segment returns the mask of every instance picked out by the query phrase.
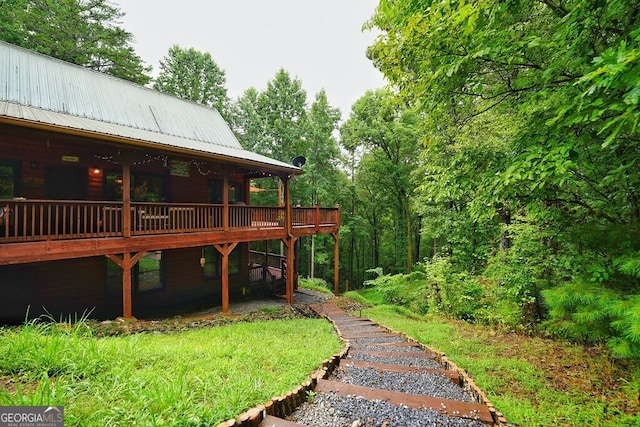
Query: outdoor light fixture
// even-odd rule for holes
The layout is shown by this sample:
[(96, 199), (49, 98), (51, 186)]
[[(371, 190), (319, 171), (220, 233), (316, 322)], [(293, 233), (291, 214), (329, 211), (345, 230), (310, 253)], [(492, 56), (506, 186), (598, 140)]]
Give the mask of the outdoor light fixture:
[(302, 167), (306, 162), (306, 158), (303, 156), (297, 156), (292, 160), (292, 164), (297, 167)]
[(99, 168), (90, 168), (89, 170), (89, 174), (92, 176), (97, 177), (102, 176), (102, 170)]
[(201, 252), (201, 256), (199, 260), (200, 264), (200, 265), (203, 269), (206, 263), (205, 250), (205, 249), (206, 248), (202, 247)]

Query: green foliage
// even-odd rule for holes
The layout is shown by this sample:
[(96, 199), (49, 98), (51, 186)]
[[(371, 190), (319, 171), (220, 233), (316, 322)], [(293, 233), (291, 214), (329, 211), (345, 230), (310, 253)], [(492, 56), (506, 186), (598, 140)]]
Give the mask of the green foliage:
[(402, 309), (421, 314), (438, 314), (453, 318), (471, 321), (484, 321), (479, 316), (488, 303), (488, 286), (476, 278), (465, 273), (457, 273), (448, 259), (437, 259), (418, 267), (419, 269), (409, 274), (381, 275), (367, 282), (367, 288), (364, 292), (368, 299), (380, 304), (387, 304), (397, 306)]
[(321, 320), (290, 320), (243, 323), (171, 334), (142, 334), (100, 339), (93, 337), (85, 324), (30, 323), (20, 328), (7, 328), (0, 330), (0, 376), (10, 379), (16, 386), (15, 393), (0, 389), (0, 405), (65, 405), (65, 426), (139, 425), (217, 425), (277, 395), (281, 395), (301, 384), (322, 361), (339, 350), (341, 345), (336, 338), (331, 325)]
[(168, 49), (167, 55), (160, 62), (160, 72), (153, 85), (156, 90), (193, 101), (208, 106), (216, 108), (225, 119), (229, 119), (229, 100), (227, 96), (225, 72), (218, 66), (209, 53), (200, 52), (192, 48), (182, 48), (176, 44)]
[(118, 25), (123, 13), (108, 0), (59, 0), (54, 2), (43, 0), (7, 0), (0, 4), (0, 39), (69, 62), (140, 84), (147, 84), (151, 79), (149, 75), (150, 67), (145, 67), (131, 45), (134, 37)]
[(259, 94), (256, 100), (256, 108), (261, 119), (260, 123), (262, 127), (259, 138), (254, 144), (254, 150), (260, 153), (282, 161), (288, 163), (295, 157), (305, 152), (304, 141), (303, 137), (305, 128), (307, 95), (300, 80), (292, 77), (286, 70), (280, 69), (272, 80), (267, 83), (267, 88)]
[(640, 358), (640, 298), (636, 295), (625, 297), (612, 290), (604, 288), (598, 283), (594, 281), (575, 281), (568, 284), (544, 291), (545, 299), (550, 308), (551, 319), (542, 324), (549, 332), (576, 341), (590, 343), (607, 342), (615, 355), (624, 358)]
[(321, 90), (317, 95), (306, 115), (306, 119), (304, 135), (304, 153), (306, 160), (304, 167), (305, 172), (295, 183), (296, 203), (314, 205), (318, 204), (322, 206), (333, 205), (340, 201), (336, 197), (341, 173), (337, 167), (340, 161), (341, 157), (334, 134), (337, 129), (341, 111), (330, 106), (325, 91)]
[(610, 325), (611, 321), (611, 310), (612, 302), (619, 300), (619, 296), (614, 292), (601, 287), (598, 283), (581, 281), (576, 281), (558, 287), (544, 291), (545, 300), (550, 309), (551, 319), (544, 324), (550, 331), (559, 335), (563, 335), (571, 339), (591, 344), (599, 342), (611, 335)]
[(390, 306), (384, 305), (364, 310), (363, 315), (394, 330), (403, 332), (434, 349), (445, 353), (447, 357), (472, 376), (477, 385), (487, 394), (489, 399), (512, 425), (557, 425), (632, 426), (637, 425), (638, 395), (640, 388), (640, 370), (634, 364), (617, 367), (614, 360), (596, 348), (585, 348), (581, 345), (574, 345), (541, 338), (524, 338), (511, 333), (502, 334), (493, 328), (446, 320), (432, 316), (427, 319), (412, 314), (406, 315)]
[(299, 278), (299, 286), (302, 288), (313, 289), (325, 293), (329, 294), (333, 294), (333, 286), (323, 279), (319, 278)]
[[(80, 380), (88, 376), (95, 375), (103, 370), (99, 361), (99, 351), (96, 341), (91, 339), (90, 331), (82, 321), (77, 323), (55, 323), (47, 321), (32, 320), (19, 329), (6, 329), (2, 331), (0, 336), (3, 343), (0, 350), (0, 372), (7, 374), (20, 376), (29, 381), (45, 380), (41, 387), (49, 388), (48, 378), (63, 375)], [(78, 354), (86, 355), (78, 359)]]
[[(311, 106), (307, 108), (307, 95), (300, 80), (291, 77), (286, 70), (280, 69), (264, 91), (249, 88), (233, 105), (232, 125), (239, 140), (246, 149), (275, 158), (289, 164), (297, 156), (305, 156), (306, 162), (302, 168), (304, 173), (289, 181), (292, 205), (330, 207), (343, 204), (348, 195), (347, 175), (340, 169), (342, 158), (334, 135), (340, 118), (340, 111), (330, 105), (324, 89), (317, 93)], [(330, 280), (333, 274), (332, 260), (335, 241), (329, 236), (315, 236), (308, 239), (301, 239), (299, 244), (300, 274), (318, 277)], [(277, 199), (281, 190), (279, 178), (269, 179), (254, 180), (253, 184), (263, 191), (251, 195), (251, 203), (261, 205), (277, 205), (283, 201)]]
[(366, 290), (352, 291), (344, 292), (344, 296), (359, 303), (367, 305), (379, 305), (383, 304), (383, 300), (378, 300), (374, 299), (380, 294), (373, 292), (368, 291)]
[[(418, 125), (420, 118), (415, 109), (405, 105), (389, 90), (369, 91), (353, 105), (350, 118), (340, 127), (343, 147), (353, 154), (353, 176), (356, 190), (352, 194), (353, 213), (367, 219), (375, 240), (379, 242), (375, 247), (374, 263), (392, 272), (410, 272), (414, 261), (414, 245), (416, 216), (410, 200), (414, 185), (409, 176), (417, 163)], [(355, 152), (362, 152), (358, 163), (355, 159)]]
[[(445, 285), (434, 279), (447, 314), (462, 304), (456, 296), (466, 295), (453, 285), (466, 282), (454, 274), (481, 275), (482, 293), (469, 284), (460, 287), (481, 300), (473, 315), (476, 321), (504, 324), (513, 329), (534, 331), (542, 320), (547, 330), (577, 340), (589, 339), (609, 342), (619, 355), (638, 355), (635, 309), (639, 286), (638, 226), (640, 219), (640, 176), (637, 165), (640, 154), (638, 148), (640, 31), (637, 27), (638, 0), (540, 2), (536, 0), (467, 2), (407, 1), (382, 0), (368, 25), (382, 32), (367, 54), (397, 90), (397, 97), (420, 113), (419, 139), (424, 144), (419, 163), (411, 177), (417, 191), (410, 202), (423, 219), (422, 232), (431, 245), (431, 255), (451, 260), (451, 273), (429, 265), (426, 273), (454, 279)], [(394, 238), (383, 234), (381, 248)], [(583, 293), (578, 297), (568, 296), (567, 291)]]

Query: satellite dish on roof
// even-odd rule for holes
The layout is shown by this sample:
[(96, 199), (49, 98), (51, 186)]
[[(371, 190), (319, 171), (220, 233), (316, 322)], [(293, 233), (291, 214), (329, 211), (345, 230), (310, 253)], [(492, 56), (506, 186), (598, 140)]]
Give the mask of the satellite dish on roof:
[(296, 156), (292, 161), (293, 165), (297, 167), (302, 167), (306, 162), (306, 158), (303, 156)]

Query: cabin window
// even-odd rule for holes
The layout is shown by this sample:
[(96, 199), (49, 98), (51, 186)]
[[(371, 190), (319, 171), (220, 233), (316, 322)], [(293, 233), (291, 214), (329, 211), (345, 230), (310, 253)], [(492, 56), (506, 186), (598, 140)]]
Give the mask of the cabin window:
[[(130, 196), (132, 201), (137, 202), (160, 202), (165, 200), (165, 190), (164, 179), (161, 175), (137, 173), (131, 173), (131, 191)], [(120, 171), (107, 171), (105, 174), (105, 200), (121, 201), (123, 199), (122, 192), (122, 175)]]
[(20, 196), (20, 181), (21, 183), (20, 163), (16, 161), (0, 159), (0, 199), (10, 199), (14, 197)]
[[(150, 251), (144, 255), (132, 269), (132, 286), (135, 291), (141, 293), (150, 291), (163, 289), (165, 287), (164, 272), (164, 260), (163, 251)], [(122, 279), (123, 273), (121, 268), (111, 260), (107, 258), (107, 287), (111, 293), (121, 292), (122, 286)]]
[(203, 249), (203, 254), (204, 262), (203, 269), (204, 279), (213, 279), (221, 277), (221, 261), (222, 257), (220, 253), (212, 246), (204, 246)]
[(133, 188), (131, 194), (131, 200), (139, 202), (160, 202), (165, 201), (165, 189), (163, 176), (158, 175), (148, 174), (136, 174), (132, 174), (132, 184)]
[[(209, 181), (208, 196), (209, 203), (218, 204), (223, 204), (223, 180), (219, 179)], [(242, 192), (243, 186), (241, 182), (237, 181), (229, 180), (229, 203), (232, 204), (236, 202), (243, 201)]]
[(106, 171), (104, 175), (105, 177), (104, 196), (105, 200), (122, 201), (122, 177), (120, 172), (110, 171)]
[[(203, 271), (204, 279), (216, 279), (222, 277), (222, 256), (219, 251), (212, 246), (205, 246), (203, 249), (203, 259), (204, 257)], [(241, 273), (241, 255), (240, 250), (237, 248), (229, 254), (229, 276)]]

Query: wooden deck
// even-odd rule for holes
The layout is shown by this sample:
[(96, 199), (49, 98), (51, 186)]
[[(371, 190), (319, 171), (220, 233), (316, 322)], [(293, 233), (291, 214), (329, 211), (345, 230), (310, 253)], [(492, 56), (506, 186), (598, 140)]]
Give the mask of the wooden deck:
[(130, 203), (129, 217), (125, 219), (123, 203), (109, 202), (30, 200), (0, 200), (0, 265), (74, 258), (138, 251), (170, 249), (208, 245), (278, 239), (311, 235), (337, 233), (339, 226), (339, 208), (297, 207), (291, 210), (291, 229), (287, 230), (286, 211), (285, 207), (272, 207), (241, 205), (143, 203)]

